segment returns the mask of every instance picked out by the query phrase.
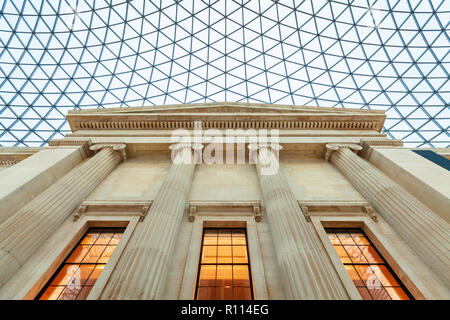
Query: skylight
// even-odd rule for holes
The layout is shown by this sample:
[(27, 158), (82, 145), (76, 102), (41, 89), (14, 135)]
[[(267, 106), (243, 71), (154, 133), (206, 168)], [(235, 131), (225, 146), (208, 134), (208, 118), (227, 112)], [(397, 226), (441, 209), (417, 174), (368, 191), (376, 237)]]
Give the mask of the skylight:
[(256, 102), (346, 108), (381, 109), (386, 111), (387, 117), (384, 130), (390, 138), (403, 139), (406, 146), (449, 147), (450, 102), (450, 40), (449, 35), (450, 5), (448, 0), (336, 0), (271, 1), (267, 0), (184, 0), (180, 1), (114, 0), (5, 0), (0, 10), (0, 146), (40, 146), (71, 131), (64, 117), (72, 109), (119, 107), (219, 101)]

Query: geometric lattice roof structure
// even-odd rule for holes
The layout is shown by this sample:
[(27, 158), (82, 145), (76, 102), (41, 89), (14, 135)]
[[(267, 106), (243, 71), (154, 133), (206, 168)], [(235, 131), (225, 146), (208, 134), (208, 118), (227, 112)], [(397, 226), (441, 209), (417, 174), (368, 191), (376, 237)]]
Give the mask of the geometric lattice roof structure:
[(450, 120), (450, 41), (449, 37), (450, 7), (448, 0), (302, 0), (181, 0), (177, 1), (115, 0), (5, 0), (0, 8), (0, 146), (41, 145), (70, 131), (65, 116), (68, 110), (90, 108), (124, 107), (219, 101), (252, 102), (345, 108), (383, 109), (387, 115), (384, 130), (390, 137), (404, 140), (406, 146), (448, 147), (450, 140), (449, 128)]

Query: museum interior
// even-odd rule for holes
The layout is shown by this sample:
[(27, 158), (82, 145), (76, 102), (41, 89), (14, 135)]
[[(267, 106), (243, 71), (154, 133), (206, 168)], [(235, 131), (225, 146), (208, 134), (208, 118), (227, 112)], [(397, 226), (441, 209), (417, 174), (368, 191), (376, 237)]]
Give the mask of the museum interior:
[(450, 133), (450, 47), (449, 32), (450, 10), (447, 1), (403, 0), (354, 1), (188, 0), (166, 1), (6, 0), (0, 10), (0, 300), (450, 300)]

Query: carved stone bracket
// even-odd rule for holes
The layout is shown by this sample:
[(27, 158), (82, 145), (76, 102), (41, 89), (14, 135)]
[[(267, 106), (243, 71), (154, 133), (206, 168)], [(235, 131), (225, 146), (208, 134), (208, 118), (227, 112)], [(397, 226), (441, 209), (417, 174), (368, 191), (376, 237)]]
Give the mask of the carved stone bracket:
[(197, 207), (195, 206), (190, 206), (189, 209), (188, 215), (188, 219), (191, 223), (192, 222), (195, 220), (195, 216), (197, 212)]
[(363, 207), (366, 214), (375, 222), (379, 221), (378, 220), (378, 216), (377, 215), (371, 206), (365, 206)]
[(121, 156), (123, 161), (125, 161), (127, 160), (126, 149), (126, 144), (121, 143), (113, 144), (115, 143), (109, 144), (105, 143), (101, 143), (99, 144), (95, 144), (88, 148), (96, 153), (102, 149), (105, 148), (111, 148), (114, 150), (119, 152)]
[(151, 205), (143, 205), (141, 209), (141, 213), (139, 221), (142, 222), (145, 218), (148, 212)]
[(253, 207), (253, 212), (254, 218), (256, 222), (260, 222), (261, 220), (261, 207), (258, 205), (254, 206)]
[(301, 209), (301, 210), (303, 213), (305, 217), (308, 222), (311, 222), (311, 219), (309, 211), (308, 206), (304, 206), (300, 205)]
[(363, 149), (362, 148), (360, 145), (354, 144), (326, 144), (325, 146), (326, 150), (325, 151), (324, 158), (327, 162), (330, 158), (331, 154), (335, 151), (339, 150), (341, 148), (348, 148), (354, 152), (357, 152)]
[(87, 209), (87, 205), (80, 205), (75, 213), (73, 217), (73, 221), (76, 221), (85, 213)]

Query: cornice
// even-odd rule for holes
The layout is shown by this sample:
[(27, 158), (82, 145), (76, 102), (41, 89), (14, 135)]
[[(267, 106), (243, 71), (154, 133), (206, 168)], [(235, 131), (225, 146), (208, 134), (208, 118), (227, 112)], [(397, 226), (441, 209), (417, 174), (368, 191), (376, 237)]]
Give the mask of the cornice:
[(333, 200), (321, 200), (311, 201), (297, 200), (298, 204), (301, 208), (303, 213), (308, 221), (311, 221), (311, 216), (355, 216), (366, 215), (370, 217), (373, 221), (377, 222), (378, 218), (377, 214), (371, 206), (367, 201), (363, 201)]
[(238, 212), (240, 215), (243, 212), (247, 212), (248, 214), (253, 216), (256, 222), (261, 222), (261, 203), (258, 199), (254, 201), (190, 201), (188, 207), (188, 221), (193, 222), (196, 216), (205, 212), (206, 212), (208, 216), (216, 214), (221, 215), (225, 213), (228, 215), (233, 215), (233, 212)]
[(135, 200), (84, 200), (81, 204), (75, 211), (73, 215), (73, 220), (76, 221), (83, 215), (86, 214), (97, 216), (109, 216), (114, 215), (123, 216), (130, 215), (139, 216), (141, 221), (144, 219), (149, 209), (153, 202), (152, 200), (147, 201)]
[(119, 113), (123, 114), (140, 113), (178, 112), (225, 112), (263, 112), (293, 112), (312, 113), (355, 114), (384, 114), (385, 111), (373, 109), (369, 110), (367, 109), (345, 108), (319, 107), (296, 105), (273, 104), (257, 103), (229, 102), (207, 102), (187, 104), (173, 104), (154, 106), (131, 107), (123, 108), (89, 109), (69, 110), (67, 115), (92, 114), (115, 114)]
[(7, 167), (12, 166), (40, 151), (44, 149), (39, 147), (0, 147), (0, 167)]
[(118, 119), (106, 119), (106, 117), (98, 117), (98, 119), (83, 119), (83, 116), (75, 116), (71, 118), (71, 126), (73, 132), (80, 130), (141, 130), (194, 129), (195, 121), (202, 121), (202, 128), (205, 129), (300, 129), (317, 130), (361, 130), (380, 131), (383, 125), (384, 119), (368, 119), (365, 117), (362, 119), (340, 119), (335, 116), (329, 117), (333, 119), (326, 119), (327, 116), (315, 116), (317, 119), (294, 120), (288, 117), (283, 119), (276, 120), (274, 116), (267, 117), (272, 119), (257, 119), (260, 115), (250, 114), (246, 116), (236, 116), (235, 119), (222, 119), (229, 116), (220, 117), (210, 120), (211, 114), (204, 117), (198, 116), (191, 120), (178, 119), (168, 120), (144, 120), (145, 116), (132, 119), (121, 119), (117, 116)]

